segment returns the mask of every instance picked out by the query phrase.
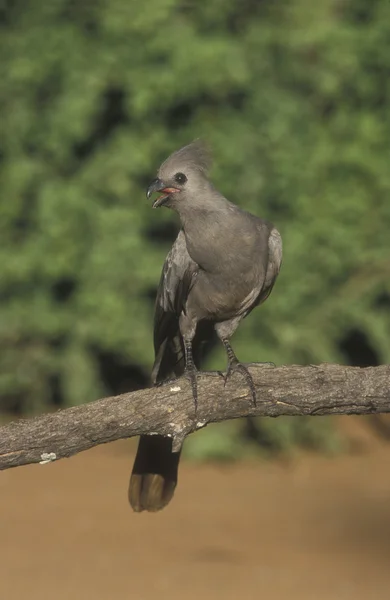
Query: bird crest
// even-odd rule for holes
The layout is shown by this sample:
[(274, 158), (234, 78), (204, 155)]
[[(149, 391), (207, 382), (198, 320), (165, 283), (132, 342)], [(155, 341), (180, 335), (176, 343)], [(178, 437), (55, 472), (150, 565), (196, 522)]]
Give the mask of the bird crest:
[(172, 153), (163, 163), (160, 168), (160, 170), (164, 170), (168, 168), (175, 168), (181, 165), (195, 169), (201, 172), (205, 175), (208, 173), (212, 163), (212, 159), (211, 152), (207, 144), (202, 139), (196, 139), (189, 144)]

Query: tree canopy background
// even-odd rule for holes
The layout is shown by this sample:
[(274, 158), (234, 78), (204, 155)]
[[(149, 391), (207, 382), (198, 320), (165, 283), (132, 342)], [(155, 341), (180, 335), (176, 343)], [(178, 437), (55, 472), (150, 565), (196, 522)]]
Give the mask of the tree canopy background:
[[(154, 294), (164, 257), (178, 227), (170, 211), (152, 211), (144, 191), (162, 159), (175, 149), (197, 137), (204, 137), (214, 149), (213, 182), (225, 195), (243, 207), (275, 222), (284, 239), (284, 260), (281, 274), (269, 301), (247, 319), (233, 340), (240, 360), (292, 363), (346, 362), (363, 365), (390, 362), (390, 3), (386, 0), (325, 0), (317, 4), (307, 0), (213, 0), (203, 3), (187, 0), (102, 0), (79, 2), (72, 0), (4, 0), (0, 5), (1, 200), (0, 209), (0, 407), (3, 411), (34, 412), (79, 403), (146, 384), (153, 359), (152, 320)], [(290, 440), (314, 426), (313, 440), (319, 435), (317, 425), (296, 419), (295, 425), (279, 423), (280, 439)], [(208, 357), (208, 368), (225, 367), (224, 351), (217, 347)]]

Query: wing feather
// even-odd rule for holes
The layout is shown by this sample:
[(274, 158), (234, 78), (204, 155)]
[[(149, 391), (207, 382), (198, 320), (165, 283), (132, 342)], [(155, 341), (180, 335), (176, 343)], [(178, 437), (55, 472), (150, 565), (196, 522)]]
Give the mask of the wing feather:
[(257, 306), (265, 301), (270, 295), (280, 270), (282, 261), (282, 240), (279, 232), (272, 226), (268, 239), (268, 257), (264, 280), (260, 284), (258, 288), (253, 290), (244, 301), (242, 310), (245, 317)]
[(184, 360), (182, 344), (179, 329), (179, 316), (185, 308), (187, 297), (194, 282), (198, 271), (198, 266), (188, 254), (184, 232), (180, 231), (164, 263), (158, 288), (155, 306), (154, 329), (154, 335), (155, 361), (152, 373), (152, 378), (154, 382), (163, 380), (172, 375), (179, 375), (184, 367)]

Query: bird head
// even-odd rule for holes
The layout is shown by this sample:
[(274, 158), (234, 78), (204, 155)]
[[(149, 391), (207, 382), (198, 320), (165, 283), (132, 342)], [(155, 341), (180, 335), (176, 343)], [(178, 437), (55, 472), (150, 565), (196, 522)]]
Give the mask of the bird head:
[(192, 197), (196, 197), (201, 191), (207, 179), (207, 173), (209, 169), (211, 161), (210, 155), (208, 150), (200, 140), (195, 140), (194, 142), (178, 150), (172, 154), (163, 162), (158, 171), (157, 178), (152, 181), (146, 192), (148, 200), (154, 192), (161, 192), (161, 195), (153, 202), (153, 208), (164, 206), (178, 210), (180, 204)]

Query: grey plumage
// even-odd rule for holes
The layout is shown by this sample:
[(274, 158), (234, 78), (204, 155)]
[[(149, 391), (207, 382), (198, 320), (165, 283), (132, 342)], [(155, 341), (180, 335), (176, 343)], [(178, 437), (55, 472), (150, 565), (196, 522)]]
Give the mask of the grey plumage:
[[(199, 367), (201, 343), (211, 335), (213, 327), (226, 348), (228, 359), (227, 377), (236, 370), (242, 373), (251, 389), (255, 403), (256, 399), (253, 383), (246, 367), (239, 362), (231, 348), (229, 340), (242, 319), (269, 296), (279, 272), (282, 259), (282, 243), (280, 235), (272, 223), (246, 212), (224, 198), (213, 186), (207, 177), (211, 162), (210, 154), (200, 141), (196, 141), (172, 154), (160, 167), (157, 178), (148, 188), (148, 198), (155, 190), (163, 193), (152, 206), (166, 206), (176, 211), (180, 217), (181, 229), (164, 264), (156, 298), (154, 332), (155, 359), (151, 379), (155, 383), (187, 373), (192, 383), (196, 410), (197, 394), (195, 366)], [(176, 484), (179, 454), (171, 452), (171, 440), (158, 436), (142, 436), (131, 478), (129, 492), (130, 502), (135, 511), (147, 510), (154, 511), (163, 508), (172, 498)]]

